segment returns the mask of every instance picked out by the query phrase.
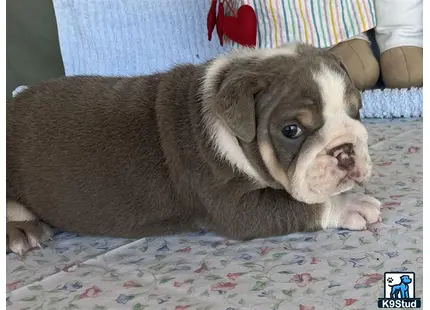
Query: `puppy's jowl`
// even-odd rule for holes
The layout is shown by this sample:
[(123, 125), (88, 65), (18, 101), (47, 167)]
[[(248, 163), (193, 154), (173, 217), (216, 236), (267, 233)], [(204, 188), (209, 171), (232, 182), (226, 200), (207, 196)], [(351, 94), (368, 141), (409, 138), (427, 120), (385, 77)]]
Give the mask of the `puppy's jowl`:
[(366, 182), (372, 172), (367, 146), (367, 132), (359, 120), (360, 94), (354, 87), (340, 62), (329, 52), (298, 44), (291, 44), (279, 49), (238, 50), (201, 65), (183, 65), (164, 73), (131, 78), (73, 77), (58, 79), (30, 87), (7, 104), (7, 225), (8, 245), (12, 251), (22, 254), (52, 236), (47, 224), (75, 233), (124, 237), (138, 237), (184, 232), (205, 228), (230, 238), (243, 239), (280, 235), (296, 232), (340, 227), (359, 230), (380, 219), (380, 203), (372, 197), (348, 192), (356, 183)]

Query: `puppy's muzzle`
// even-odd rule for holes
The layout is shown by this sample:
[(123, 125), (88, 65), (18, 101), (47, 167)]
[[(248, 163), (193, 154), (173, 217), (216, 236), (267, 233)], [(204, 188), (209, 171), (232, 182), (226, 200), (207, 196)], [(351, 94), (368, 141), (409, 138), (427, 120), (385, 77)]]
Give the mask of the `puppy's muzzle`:
[(367, 132), (364, 126), (359, 122), (348, 118), (328, 122), (314, 135), (308, 138), (303, 145), (300, 153), (289, 169), (288, 173), (289, 179), (286, 188), (295, 199), (308, 203), (321, 203), (333, 196), (351, 189), (356, 183), (360, 184), (366, 182), (371, 173), (371, 163), (367, 145)]
[(355, 166), (355, 159), (353, 158), (354, 152), (354, 147), (352, 143), (344, 143), (328, 151), (328, 154), (336, 158), (338, 162), (338, 165), (339, 169), (348, 171), (352, 170)]

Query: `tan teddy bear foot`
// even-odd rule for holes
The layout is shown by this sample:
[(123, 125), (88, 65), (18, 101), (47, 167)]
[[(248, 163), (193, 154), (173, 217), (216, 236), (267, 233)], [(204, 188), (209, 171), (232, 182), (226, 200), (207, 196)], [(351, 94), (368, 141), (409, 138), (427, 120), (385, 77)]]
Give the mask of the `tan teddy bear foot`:
[(379, 77), (379, 65), (370, 47), (370, 43), (365, 40), (359, 39), (353, 39), (341, 43), (331, 48), (332, 52), (339, 57), (345, 66), (356, 88), (363, 90), (371, 88), (375, 85)]
[(423, 48), (412, 46), (404, 46), (390, 49), (382, 53), (380, 60), (382, 80), (387, 88), (399, 88), (422, 87), (423, 83)]

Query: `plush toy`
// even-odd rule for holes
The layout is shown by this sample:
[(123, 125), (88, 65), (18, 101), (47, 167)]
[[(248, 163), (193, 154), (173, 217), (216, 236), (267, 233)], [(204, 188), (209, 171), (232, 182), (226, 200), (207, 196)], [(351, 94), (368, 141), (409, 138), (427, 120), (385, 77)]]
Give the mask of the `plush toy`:
[(423, 83), (423, 9), (422, 0), (374, 0), (376, 16), (375, 38), (380, 54), (379, 63), (374, 55), (369, 41), (365, 34), (360, 34), (333, 47), (332, 51), (342, 59), (357, 88), (364, 89), (374, 87), (381, 73), (382, 80), (386, 88), (400, 88), (421, 87)]
[[(233, 7), (228, 0), (211, 0), (211, 6), (207, 18), (208, 40), (211, 41), (213, 32), (216, 25), (217, 32), (221, 46), (223, 46), (225, 36), (231, 40), (243, 46), (255, 47), (257, 36), (257, 18), (254, 9), (248, 5), (243, 5), (236, 10)], [(224, 4), (226, 4), (230, 12), (230, 16), (225, 16)], [(218, 3), (218, 13), (217, 10), (217, 1)]]
[[(422, 36), (423, 28), (422, 15), (423, 11), (422, 0), (359, 0), (355, 1), (335, 0), (308, 1), (298, 0), (211, 0), (212, 4), (208, 17), (208, 37), (211, 41), (212, 32), (216, 26), (220, 44), (224, 45), (224, 38), (230, 39), (236, 47), (240, 45), (263, 47), (277, 47), (290, 41), (306, 42), (322, 48), (329, 48), (342, 59), (357, 88), (362, 90), (374, 87), (381, 76), (386, 88), (399, 88), (420, 87), (423, 83), (423, 41)], [(366, 32), (374, 27), (376, 40), (379, 49), (380, 57), (375, 56)], [(218, 3), (218, 15), (216, 9)]]

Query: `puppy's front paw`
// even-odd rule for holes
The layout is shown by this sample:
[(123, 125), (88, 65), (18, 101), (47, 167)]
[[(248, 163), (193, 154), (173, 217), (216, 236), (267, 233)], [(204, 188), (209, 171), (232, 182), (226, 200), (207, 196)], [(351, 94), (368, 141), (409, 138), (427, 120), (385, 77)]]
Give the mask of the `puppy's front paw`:
[(381, 203), (376, 198), (359, 193), (348, 193), (343, 193), (333, 197), (327, 202), (324, 204), (324, 208), (321, 220), (321, 225), (323, 229), (330, 228), (343, 228), (353, 230), (363, 230), (367, 229), (367, 225), (381, 221), (380, 212)]

